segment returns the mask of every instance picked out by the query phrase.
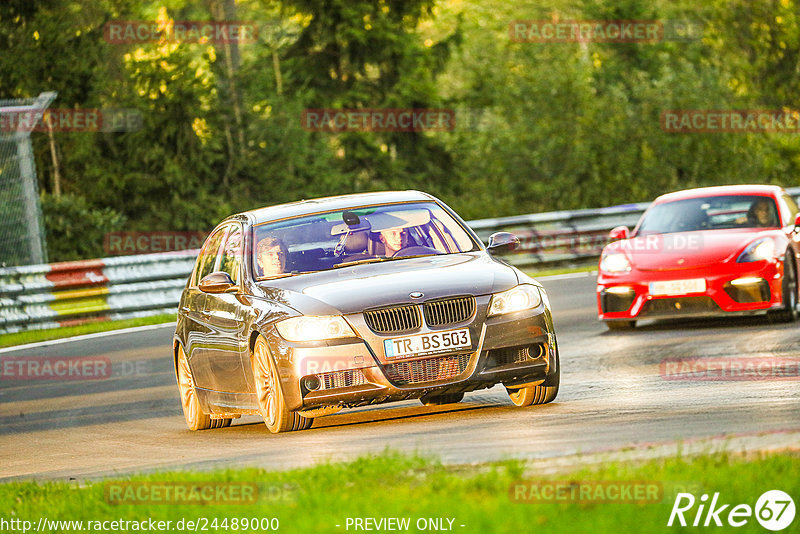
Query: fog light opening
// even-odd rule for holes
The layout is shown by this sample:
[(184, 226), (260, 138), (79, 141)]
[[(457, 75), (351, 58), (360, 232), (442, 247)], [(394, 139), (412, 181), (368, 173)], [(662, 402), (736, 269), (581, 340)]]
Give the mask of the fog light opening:
[(312, 391), (317, 391), (320, 387), (320, 382), (319, 378), (315, 375), (311, 375), (303, 378), (303, 385), (307, 390)]
[(743, 277), (731, 281), (730, 284), (737, 287), (754, 285), (759, 284), (763, 281), (763, 278), (757, 277)]
[(606, 292), (616, 295), (627, 295), (633, 292), (633, 288), (629, 286), (613, 286), (606, 288)]

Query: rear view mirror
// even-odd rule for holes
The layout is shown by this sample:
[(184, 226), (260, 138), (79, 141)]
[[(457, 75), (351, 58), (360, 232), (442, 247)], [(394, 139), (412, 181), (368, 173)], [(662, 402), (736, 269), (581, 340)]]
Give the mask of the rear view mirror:
[(199, 284), (199, 288), (202, 292), (209, 293), (217, 293), (236, 292), (237, 287), (227, 272), (217, 271), (209, 274), (202, 279)]
[(628, 239), (630, 235), (629, 230), (627, 226), (619, 226), (612, 229), (609, 233), (609, 239), (613, 241), (624, 239)]
[(519, 247), (520, 243), (519, 239), (514, 234), (507, 232), (496, 232), (489, 237), (488, 250), (493, 254), (513, 251)]

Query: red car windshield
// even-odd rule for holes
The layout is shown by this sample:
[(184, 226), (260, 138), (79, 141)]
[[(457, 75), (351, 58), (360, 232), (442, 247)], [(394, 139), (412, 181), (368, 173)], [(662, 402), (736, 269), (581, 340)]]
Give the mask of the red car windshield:
[(646, 212), (637, 230), (637, 235), (657, 234), (722, 229), (780, 227), (780, 220), (774, 199), (768, 196), (750, 195), (724, 195), (678, 200), (655, 205)]
[(478, 250), (478, 246), (458, 221), (433, 201), (371, 206), (328, 212), (257, 225), (254, 230), (253, 271), (259, 280), (330, 269), (363, 263), (369, 263), (409, 257), (457, 253)]

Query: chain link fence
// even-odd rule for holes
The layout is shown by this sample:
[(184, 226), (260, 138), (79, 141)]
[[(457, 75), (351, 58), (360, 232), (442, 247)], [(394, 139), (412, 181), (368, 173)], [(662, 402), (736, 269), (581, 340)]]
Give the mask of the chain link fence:
[(0, 266), (40, 264), (47, 262), (46, 244), (39, 200), (38, 185), (30, 136), (33, 128), (56, 95), (53, 91), (34, 98), (7, 100), (0, 100)]

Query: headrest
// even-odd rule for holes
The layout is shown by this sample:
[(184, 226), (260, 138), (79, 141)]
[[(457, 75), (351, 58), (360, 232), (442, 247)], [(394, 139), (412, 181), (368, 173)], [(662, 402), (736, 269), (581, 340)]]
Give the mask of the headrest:
[(348, 235), (344, 243), (344, 253), (349, 254), (362, 253), (366, 250), (368, 242), (368, 236), (367, 232), (356, 232)]

